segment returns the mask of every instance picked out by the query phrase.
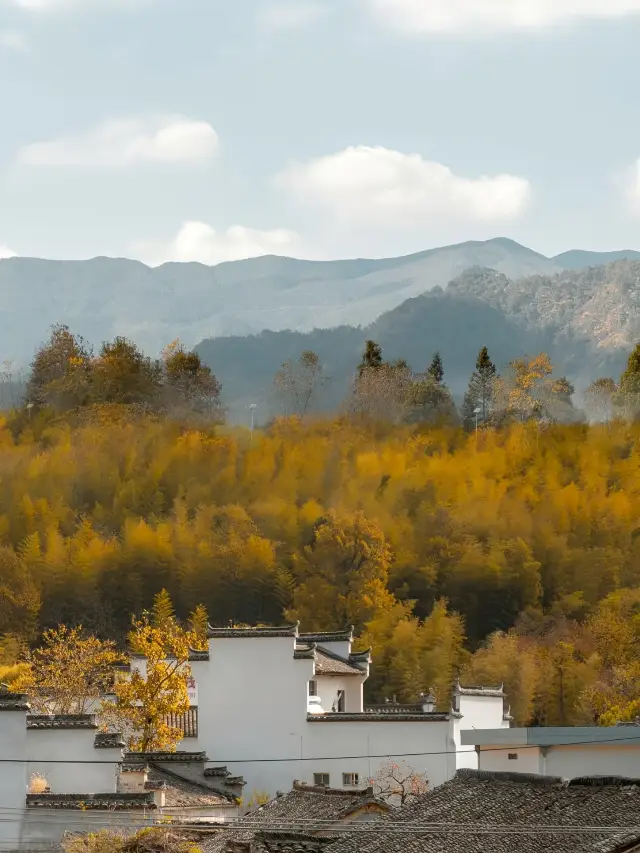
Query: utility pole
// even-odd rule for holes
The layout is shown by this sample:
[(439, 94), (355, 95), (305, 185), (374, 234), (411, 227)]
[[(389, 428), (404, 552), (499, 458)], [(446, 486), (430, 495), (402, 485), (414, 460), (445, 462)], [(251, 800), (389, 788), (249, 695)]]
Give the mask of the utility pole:
[(476, 451), (478, 444), (478, 416), (483, 410), (479, 407), (474, 408), (475, 420), (475, 439)]

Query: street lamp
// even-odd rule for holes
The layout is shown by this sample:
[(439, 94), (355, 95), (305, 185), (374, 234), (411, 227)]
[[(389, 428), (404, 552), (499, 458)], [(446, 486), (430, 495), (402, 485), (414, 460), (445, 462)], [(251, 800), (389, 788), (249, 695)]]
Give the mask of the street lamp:
[(474, 410), (475, 420), (475, 428), (476, 442), (476, 446), (477, 448), (478, 434), (478, 415), (482, 412), (482, 408), (477, 406)]

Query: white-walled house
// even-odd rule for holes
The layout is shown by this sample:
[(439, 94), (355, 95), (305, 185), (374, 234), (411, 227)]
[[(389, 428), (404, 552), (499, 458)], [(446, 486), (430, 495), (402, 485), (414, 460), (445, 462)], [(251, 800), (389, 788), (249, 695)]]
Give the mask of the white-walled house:
[(631, 724), (606, 727), (548, 727), (466, 730), (462, 732), (462, 746), (476, 748), (479, 770), (503, 772), (507, 771), (573, 779), (597, 775), (636, 778), (640, 775), (640, 725)]
[(11, 693), (5, 685), (0, 686), (0, 851), (48, 849), (57, 844), (66, 831), (87, 832), (109, 825), (113, 828), (131, 829), (165, 820), (220, 822), (232, 820), (239, 815), (238, 797), (241, 792), (240, 780), (229, 779), (224, 773), (207, 773), (205, 753), (151, 753), (141, 756), (124, 755), (124, 742), (120, 733), (100, 732), (94, 715), (31, 715), (27, 696)]
[(365, 707), (362, 694), (371, 661), (370, 652), (352, 652), (353, 632), (300, 633), (297, 625), (274, 628), (212, 628), (209, 632), (209, 652), (194, 652), (191, 661), (195, 701), (188, 720), (192, 736), (184, 740), (180, 748), (202, 750), (229, 768), (229, 773), (245, 778), (247, 798), (256, 790), (274, 796), (277, 791), (290, 790), (293, 779), (340, 788), (363, 787), (388, 759), (406, 760), (417, 773), (425, 773), (432, 787), (451, 779), (459, 767), (477, 767), (476, 750), (461, 745), (461, 729), (509, 726), (503, 711), (504, 694), (498, 690), (456, 688), (451, 709), (435, 712), (432, 697), (425, 697), (421, 704)]

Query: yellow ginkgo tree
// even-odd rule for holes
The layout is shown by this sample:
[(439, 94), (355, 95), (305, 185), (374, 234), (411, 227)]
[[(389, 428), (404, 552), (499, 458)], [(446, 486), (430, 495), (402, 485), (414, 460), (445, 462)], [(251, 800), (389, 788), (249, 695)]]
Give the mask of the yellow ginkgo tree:
[(194, 632), (182, 628), (175, 619), (164, 620), (161, 627), (156, 626), (148, 613), (144, 613), (140, 619), (135, 620), (129, 638), (130, 651), (142, 661), (142, 667), (133, 667), (130, 676), (117, 681), (114, 688), (115, 700), (103, 703), (103, 719), (123, 730), (130, 750), (139, 752), (174, 751), (183, 734), (182, 730), (170, 724), (170, 720), (187, 712), (189, 708), (187, 681), (191, 674), (189, 663), (190, 649), (197, 645), (197, 638)]

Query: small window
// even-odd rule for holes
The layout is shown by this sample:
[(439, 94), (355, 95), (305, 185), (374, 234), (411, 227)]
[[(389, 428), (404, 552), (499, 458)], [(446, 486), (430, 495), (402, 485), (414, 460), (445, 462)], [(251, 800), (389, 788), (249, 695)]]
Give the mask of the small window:
[(508, 753), (508, 760), (517, 760), (518, 758), (518, 754), (516, 753)]
[(343, 773), (343, 787), (354, 787), (359, 785), (359, 773)]
[(321, 786), (329, 787), (330, 781), (330, 775), (327, 773), (314, 773), (314, 785)]
[(309, 696), (317, 696), (317, 682), (315, 681), (309, 681)]

